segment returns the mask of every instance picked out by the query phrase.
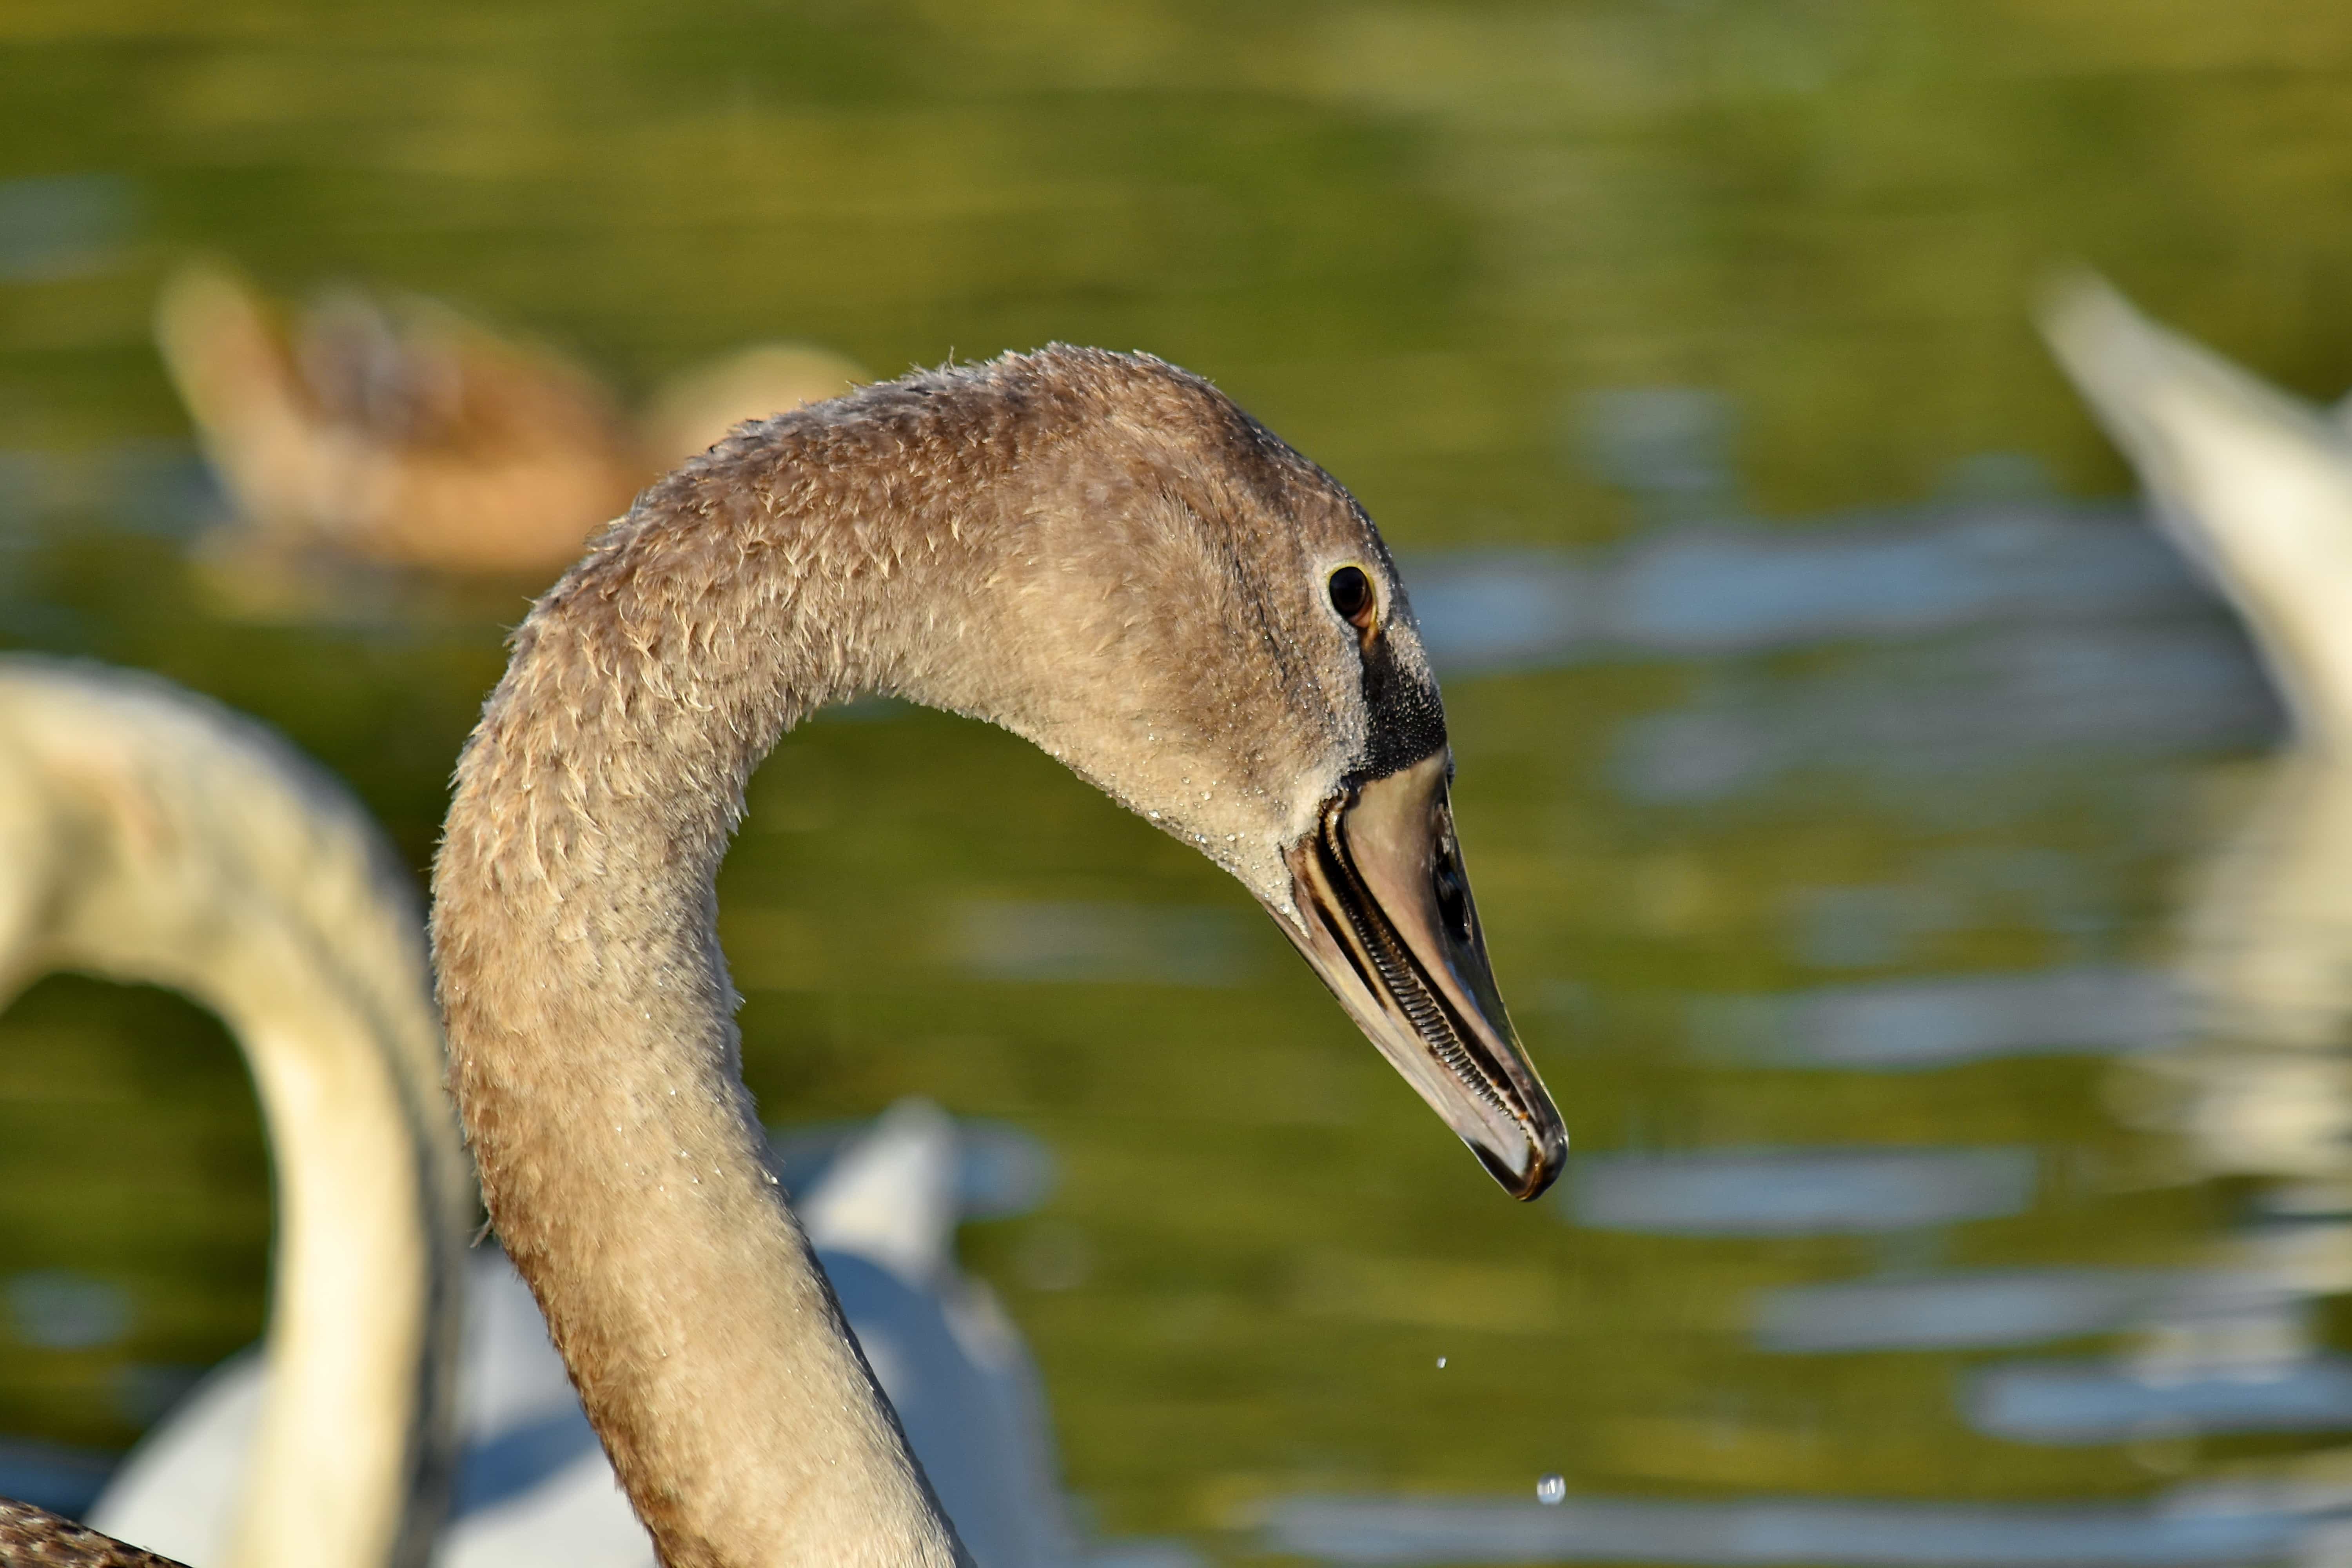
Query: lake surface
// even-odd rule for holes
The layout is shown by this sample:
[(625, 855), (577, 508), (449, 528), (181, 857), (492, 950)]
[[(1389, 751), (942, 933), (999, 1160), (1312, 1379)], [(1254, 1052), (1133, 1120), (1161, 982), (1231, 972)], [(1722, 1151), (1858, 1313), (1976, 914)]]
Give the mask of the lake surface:
[[(1606, 0), (1560, 5), (612, 4), (374, 6), (22, 0), (0, 34), (0, 642), (152, 668), (271, 721), (352, 783), (423, 873), (452, 762), (532, 584), (384, 591), (269, 620), (237, 615), (190, 550), (221, 511), (146, 334), (156, 284), (191, 253), (228, 255), (287, 294), (346, 279), (427, 293), (576, 353), (633, 402), (690, 361), (759, 338), (813, 341), (882, 373), (1058, 339), (1149, 349), (1203, 372), (1358, 491), (1399, 551), (1447, 687), (1461, 829), (1504, 991), (1576, 1139), (1556, 1195), (1514, 1206), (1367, 1047), (1236, 886), (1005, 734), (906, 707), (864, 703), (804, 726), (763, 767), (720, 893), (753, 1089), (778, 1125), (868, 1116), (911, 1092), (1033, 1136), (1055, 1175), (1024, 1210), (968, 1226), (965, 1261), (1001, 1291), (1045, 1372), (1068, 1483), (1104, 1539), (1158, 1541), (1156, 1562), (2184, 1563), (2323, 1560), (2352, 1488), (2352, 1184), (2337, 885), (2352, 885), (2330, 779), (2277, 768), (2278, 707), (2238, 629), (2137, 517), (2126, 478), (2032, 336), (2025, 301), (2049, 266), (2086, 258), (2163, 317), (2308, 396), (2352, 381), (2352, 10), (2139, 0)], [(268, 1168), (243, 1068), (216, 1024), (172, 996), (58, 977), (0, 1017), (0, 1465), (84, 1488), (198, 1372), (260, 1331)]]

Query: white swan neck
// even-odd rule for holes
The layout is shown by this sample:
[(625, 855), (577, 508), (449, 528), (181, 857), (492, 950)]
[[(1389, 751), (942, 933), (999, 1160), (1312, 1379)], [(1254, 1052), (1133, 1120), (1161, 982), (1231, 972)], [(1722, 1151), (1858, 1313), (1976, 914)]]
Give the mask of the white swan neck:
[(457, 1275), (472, 1185), (439, 1083), (441, 1062), (415, 905), (362, 813), (310, 763), (266, 731), (184, 693), (118, 673), (33, 659), (0, 660), (0, 770), (34, 782), (3, 791), (11, 814), (30, 803), (69, 852), (51, 858), (38, 927), (5, 933), (37, 968), (71, 967), (181, 990), (221, 1015), (250, 1063), (273, 1150), (278, 1208), (267, 1352), (270, 1381), (226, 1563), (246, 1568), (422, 1568), (443, 1515), (449, 1471)]

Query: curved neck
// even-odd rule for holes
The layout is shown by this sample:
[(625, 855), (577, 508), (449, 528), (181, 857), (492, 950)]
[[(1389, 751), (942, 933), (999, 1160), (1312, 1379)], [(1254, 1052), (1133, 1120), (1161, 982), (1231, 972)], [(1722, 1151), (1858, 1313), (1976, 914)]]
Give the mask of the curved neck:
[[(47, 896), (8, 908), (0, 933), (22, 975), (64, 967), (182, 990), (223, 1016), (247, 1059), (264, 1110), (278, 1196), (265, 1397), (225, 1559), (242, 1568), (423, 1568), (444, 1515), (449, 1478), (462, 1248), (472, 1202), (470, 1175), (441, 1084), (442, 1060), (414, 898), (366, 817), (337, 787), (269, 734), (181, 692), (103, 672), (14, 659), (0, 665), (0, 773), (37, 779), (38, 814), (57, 851), (38, 873)], [(136, 1535), (148, 1525), (136, 1495), (123, 1499), (116, 1526)], [(12, 809), (32, 805), (16, 790), (0, 790)]]
[(420, 973), (414, 1006), (390, 1015), (344, 984), (320, 944), (324, 932), (277, 928), (239, 947), (236, 973), (214, 976), (213, 994), (249, 1060), (269, 1135), (278, 1201), (266, 1365), (269, 1375), (227, 1558), (239, 1568), (346, 1563), (424, 1568), (446, 1515), (454, 1455), (455, 1369), (462, 1307), (464, 1236), (472, 1194), (440, 1082), (441, 1055)]
[(740, 1076), (733, 994), (715, 936), (713, 881), (751, 770), (789, 724), (821, 702), (875, 685), (918, 694), (919, 647), (954, 642), (956, 632), (910, 623), (935, 574), (970, 562), (962, 486), (884, 486), (873, 476), (907, 468), (888, 430), (830, 437), (790, 418), (758, 438), (740, 438), (659, 487), (537, 606), (462, 761), (436, 877), (435, 948), (457, 1093), (500, 1238), (533, 1289), (625, 1486), (667, 1564), (947, 1564), (963, 1560), (764, 1161), (764, 1143)]

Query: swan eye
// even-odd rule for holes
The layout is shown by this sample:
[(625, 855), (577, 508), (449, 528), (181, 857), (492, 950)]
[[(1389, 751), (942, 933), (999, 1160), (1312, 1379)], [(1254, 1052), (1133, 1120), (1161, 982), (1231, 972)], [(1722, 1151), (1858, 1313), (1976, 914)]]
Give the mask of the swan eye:
[(1376, 596), (1368, 575), (1360, 567), (1349, 565), (1334, 570), (1328, 581), (1328, 596), (1335, 610), (1360, 631), (1370, 631), (1376, 616)]

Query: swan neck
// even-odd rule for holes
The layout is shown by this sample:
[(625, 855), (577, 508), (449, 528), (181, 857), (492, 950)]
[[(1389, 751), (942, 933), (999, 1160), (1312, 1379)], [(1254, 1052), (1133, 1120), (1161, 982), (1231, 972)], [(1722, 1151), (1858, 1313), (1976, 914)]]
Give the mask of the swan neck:
[[(275, 932), (251, 954), (277, 972), (266, 999), (247, 1006), (232, 995), (221, 1003), (252, 1068), (272, 1148), (277, 1217), (266, 1362), (268, 1382), (226, 1560), (236, 1568), (289, 1568), (346, 1560), (354, 1568), (424, 1568), (446, 1510), (452, 1470), (464, 1215), (471, 1201), (436, 1076), (440, 1058), (420, 965), (415, 977), (415, 1033), (321, 978), (266, 962), (301, 943), (298, 934)], [(348, 1537), (348, 1557), (328, 1550)]]
[(784, 729), (813, 707), (862, 689), (906, 685), (910, 614), (963, 531), (954, 513), (883, 487), (837, 449), (822, 458), (787, 427), (734, 444), (658, 488), (535, 608), (462, 762), (436, 879), (435, 942), (456, 1089), (501, 1240), (533, 1289), (631, 1500), (670, 1566), (800, 1563), (949, 1565), (964, 1560), (765, 1162), (765, 1142), (740, 1079), (733, 994), (715, 934), (713, 882), (751, 771)]

